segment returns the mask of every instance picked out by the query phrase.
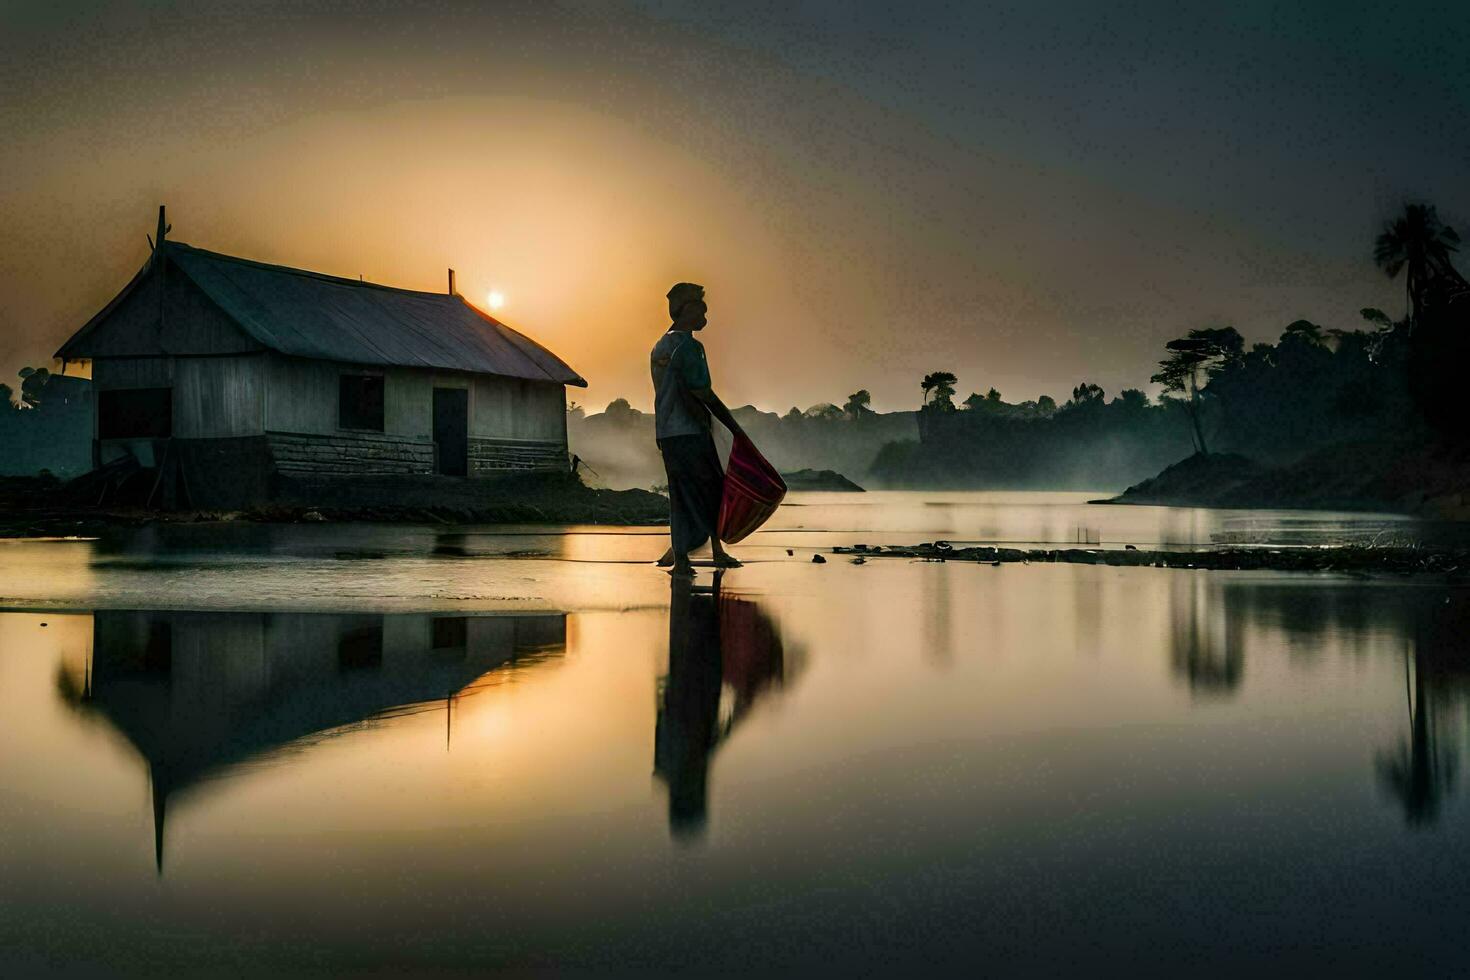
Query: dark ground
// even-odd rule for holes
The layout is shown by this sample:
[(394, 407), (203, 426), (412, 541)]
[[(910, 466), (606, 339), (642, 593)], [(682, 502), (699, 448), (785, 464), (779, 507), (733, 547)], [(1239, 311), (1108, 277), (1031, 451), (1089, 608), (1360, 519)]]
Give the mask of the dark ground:
[(295, 483), (283, 489), (276, 502), (237, 511), (149, 509), (134, 501), (93, 504), (88, 486), (42, 477), (0, 477), (0, 536), (21, 537), (93, 534), (109, 528), (163, 522), (247, 521), (281, 523), (312, 522), (391, 522), (444, 524), (582, 524), (653, 525), (668, 521), (668, 499), (650, 491), (592, 489), (566, 473), (543, 473), (484, 480), (377, 477), (314, 484)]
[(1192, 455), (1103, 503), (1240, 508), (1302, 508), (1403, 513), (1450, 521), (1470, 521), (1470, 446), (1462, 444), (1410, 444), (1387, 442), (1363, 442), (1330, 446), (1286, 466), (1268, 467), (1234, 454)]

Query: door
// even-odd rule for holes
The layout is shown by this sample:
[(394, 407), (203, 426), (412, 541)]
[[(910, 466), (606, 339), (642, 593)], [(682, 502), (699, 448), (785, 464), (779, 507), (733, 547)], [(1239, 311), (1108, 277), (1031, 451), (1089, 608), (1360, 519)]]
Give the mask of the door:
[(437, 388), (433, 388), (433, 439), (435, 444), (436, 471), (442, 474), (456, 476), (466, 476), (467, 469), (468, 390), (464, 388)]

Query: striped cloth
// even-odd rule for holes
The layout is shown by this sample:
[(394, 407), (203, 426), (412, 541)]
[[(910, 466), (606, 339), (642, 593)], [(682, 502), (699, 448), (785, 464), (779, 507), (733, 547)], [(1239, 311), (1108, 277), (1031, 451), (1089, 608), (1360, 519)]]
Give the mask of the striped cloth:
[(749, 439), (743, 435), (735, 438), (726, 468), (718, 525), (719, 538), (726, 543), (737, 543), (756, 530), (773, 515), (787, 492), (787, 487), (779, 473), (760, 453)]

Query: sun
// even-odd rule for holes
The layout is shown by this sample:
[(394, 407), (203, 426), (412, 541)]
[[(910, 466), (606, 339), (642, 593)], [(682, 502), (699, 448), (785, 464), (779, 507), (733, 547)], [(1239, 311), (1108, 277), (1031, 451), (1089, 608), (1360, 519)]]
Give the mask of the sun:
[(505, 305), (505, 297), (503, 293), (498, 290), (492, 290), (488, 294), (488, 305), (491, 310), (499, 310)]

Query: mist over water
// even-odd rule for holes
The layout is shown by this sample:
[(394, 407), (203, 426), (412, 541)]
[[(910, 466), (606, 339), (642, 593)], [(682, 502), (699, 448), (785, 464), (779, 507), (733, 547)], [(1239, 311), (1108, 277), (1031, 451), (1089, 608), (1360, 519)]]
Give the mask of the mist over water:
[(6, 542), (0, 621), (0, 959), (15, 972), (57, 956), (96, 970), (120, 957), (190, 972), (242, 961), (290, 973), (394, 962), (414, 972), (534, 965), (851, 968), (914, 961), (956, 965), (984, 958), (1027, 972), (1055, 971), (1085, 955), (1159, 971), (1210, 962), (1220, 970), (1319, 962), (1322, 948), (1353, 949), (1355, 969), (1453, 973), (1470, 856), (1462, 767), (1470, 746), (1470, 593), (1425, 581), (1060, 565), (991, 566), (809, 558), (834, 543), (1001, 538), (1060, 543), (1088, 515), (1104, 548), (1129, 543), (1190, 546), (1244, 530), (1270, 542), (1365, 531), (1392, 518), (1086, 507), (1078, 494), (796, 495), (777, 525), (737, 549), (748, 564), (688, 594), (646, 564), (665, 544), (657, 529), (444, 529), (388, 527), (166, 527), (101, 542)]

